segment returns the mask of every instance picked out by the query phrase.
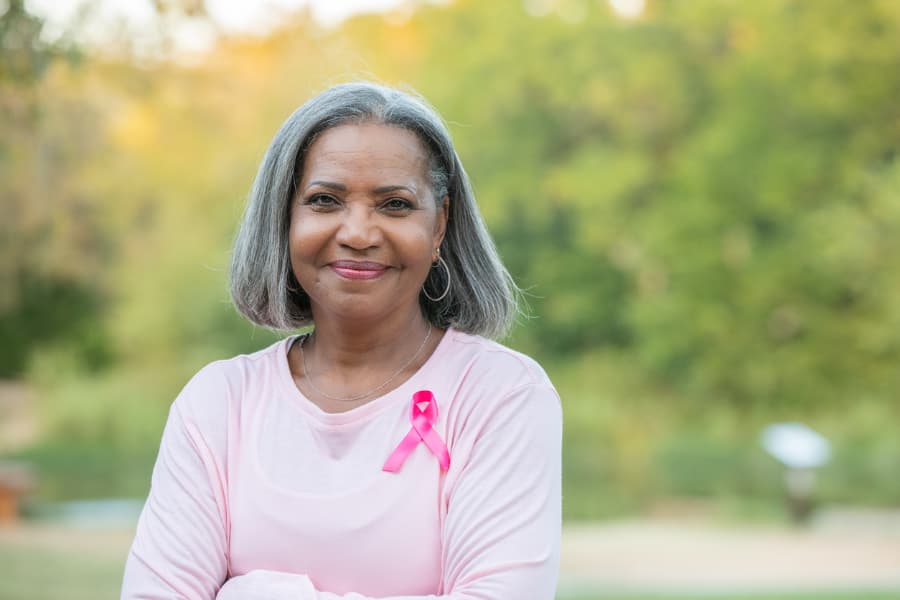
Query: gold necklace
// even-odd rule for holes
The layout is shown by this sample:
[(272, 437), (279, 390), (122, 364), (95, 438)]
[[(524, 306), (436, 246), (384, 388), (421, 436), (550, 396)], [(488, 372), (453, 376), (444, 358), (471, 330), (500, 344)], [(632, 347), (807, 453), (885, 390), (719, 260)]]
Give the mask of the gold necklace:
[(420, 354), (426, 345), (429, 339), (433, 328), (429, 323), (426, 335), (419, 347), (410, 359), (409, 359), (384, 382), (362, 394), (348, 397), (337, 397), (326, 393), (316, 386), (309, 371), (304, 351), (304, 346), (307, 340), (311, 338), (312, 334), (305, 334), (300, 338), (299, 347), (306, 381), (313, 390), (321, 396), (333, 401), (346, 402), (357, 401), (368, 397), (385, 387), (409, 366)]

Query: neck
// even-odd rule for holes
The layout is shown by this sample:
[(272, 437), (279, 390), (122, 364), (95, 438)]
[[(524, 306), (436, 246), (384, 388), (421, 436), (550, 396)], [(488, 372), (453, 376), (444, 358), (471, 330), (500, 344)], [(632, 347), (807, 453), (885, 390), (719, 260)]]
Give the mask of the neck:
[(417, 349), (431, 326), (425, 319), (417, 301), (409, 303), (404, 302), (395, 307), (391, 312), (363, 319), (352, 319), (345, 315), (336, 314), (312, 307), (315, 332), (307, 347), (308, 354), (318, 366), (313, 372), (328, 369), (332, 374), (351, 373), (360, 374), (359, 368), (363, 366), (363, 371), (376, 371), (381, 366), (396, 368)]
[(398, 310), (375, 321), (369, 320), (358, 322), (346, 319), (314, 314), (315, 332), (308, 349), (321, 369), (339, 373), (353, 370), (365, 365), (367, 371), (379, 365), (396, 366), (413, 353), (426, 335), (430, 326), (416, 305), (411, 311)]
[[(313, 337), (294, 347), (289, 362), (296, 383), (309, 399), (327, 412), (342, 412), (364, 403), (397, 387), (424, 364), (442, 336), (432, 336), (433, 328), (417, 310), (415, 313), (405, 312), (406, 319), (390, 317), (364, 327), (347, 320), (316, 319), (316, 329)], [(312, 355), (314, 360), (310, 361), (308, 355)]]

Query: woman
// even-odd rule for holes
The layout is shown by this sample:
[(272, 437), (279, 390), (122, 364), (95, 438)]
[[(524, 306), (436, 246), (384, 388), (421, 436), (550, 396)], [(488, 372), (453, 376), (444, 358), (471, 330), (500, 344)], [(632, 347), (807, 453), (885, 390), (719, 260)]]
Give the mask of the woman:
[(310, 334), (289, 337), (257, 353), (211, 364), (200, 371), (175, 400), (165, 429), (149, 495), (126, 566), (122, 598), (329, 600), (341, 598), (553, 599), (557, 576), (560, 527), (561, 410), (558, 397), (542, 369), (528, 358), (485, 338), (503, 335), (515, 315), (517, 291), (497, 255), (478, 212), (469, 182), (440, 117), (423, 101), (404, 92), (369, 83), (337, 85), (305, 103), (281, 127), (261, 164), (235, 245), (231, 271), (232, 296), (239, 311), (256, 324), (284, 331), (314, 325)]

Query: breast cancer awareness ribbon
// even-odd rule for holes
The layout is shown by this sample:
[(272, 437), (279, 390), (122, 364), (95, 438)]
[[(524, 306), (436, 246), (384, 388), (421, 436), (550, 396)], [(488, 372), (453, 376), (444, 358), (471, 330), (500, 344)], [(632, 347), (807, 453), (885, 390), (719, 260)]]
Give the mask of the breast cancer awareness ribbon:
[(383, 467), (383, 471), (390, 472), (398, 472), (408, 456), (421, 441), (437, 458), (442, 470), (449, 469), (450, 459), (449, 452), (445, 444), (433, 427), (438, 415), (436, 401), (432, 392), (427, 390), (421, 390), (413, 394), (410, 410), (411, 429), (387, 459)]

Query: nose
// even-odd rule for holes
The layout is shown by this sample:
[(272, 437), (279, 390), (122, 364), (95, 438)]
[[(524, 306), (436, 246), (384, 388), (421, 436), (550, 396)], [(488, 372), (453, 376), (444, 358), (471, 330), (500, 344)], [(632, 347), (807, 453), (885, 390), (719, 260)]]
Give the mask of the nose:
[(382, 233), (377, 221), (377, 216), (374, 210), (367, 206), (359, 204), (352, 204), (349, 209), (343, 213), (343, 217), (336, 236), (336, 241), (343, 246), (358, 250), (364, 250), (378, 246), (382, 239)]

